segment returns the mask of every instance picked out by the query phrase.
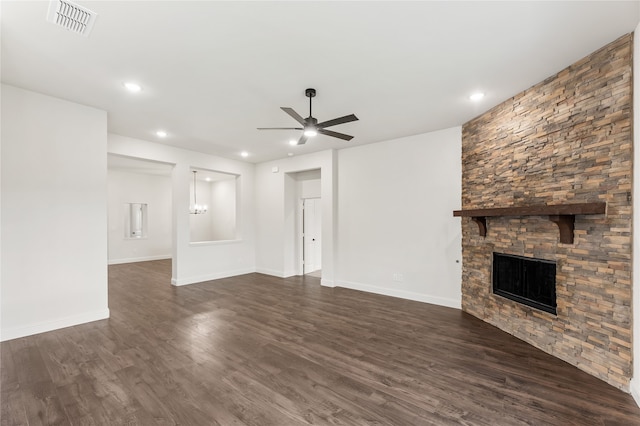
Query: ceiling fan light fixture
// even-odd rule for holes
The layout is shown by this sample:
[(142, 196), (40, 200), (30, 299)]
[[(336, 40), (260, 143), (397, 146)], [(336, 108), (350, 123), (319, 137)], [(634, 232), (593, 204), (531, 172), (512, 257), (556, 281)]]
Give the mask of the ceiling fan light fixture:
[(317, 136), (318, 132), (316, 128), (312, 127), (306, 127), (304, 130), (304, 135), (308, 137), (312, 137)]
[(359, 120), (354, 114), (348, 115), (330, 120), (324, 121), (319, 123), (317, 119), (312, 116), (312, 98), (316, 96), (315, 89), (310, 88), (305, 90), (305, 94), (309, 99), (309, 116), (304, 118), (294, 110), (288, 107), (281, 107), (281, 109), (303, 127), (282, 127), (258, 128), (258, 130), (303, 130), (303, 135), (294, 143), (293, 141), (289, 142), (292, 146), (297, 145), (304, 145), (308, 138), (317, 136), (318, 133), (348, 141), (354, 138), (352, 136), (330, 130), (326, 128)]

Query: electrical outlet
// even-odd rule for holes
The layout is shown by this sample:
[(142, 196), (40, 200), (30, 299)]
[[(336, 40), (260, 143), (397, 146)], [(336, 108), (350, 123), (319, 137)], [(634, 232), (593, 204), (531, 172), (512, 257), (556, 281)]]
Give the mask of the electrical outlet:
[(399, 273), (394, 273), (393, 276), (393, 281), (398, 282), (402, 282), (403, 280), (403, 274)]

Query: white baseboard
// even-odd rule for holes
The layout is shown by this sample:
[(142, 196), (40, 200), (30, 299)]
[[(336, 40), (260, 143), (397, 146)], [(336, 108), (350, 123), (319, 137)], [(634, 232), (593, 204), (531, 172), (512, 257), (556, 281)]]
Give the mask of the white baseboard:
[(161, 260), (170, 259), (173, 257), (170, 255), (157, 255), (155, 256), (149, 256), (133, 258), (117, 259), (109, 259), (108, 262), (109, 265), (131, 263), (148, 261), (157, 260)]
[(224, 278), (247, 274), (251, 273), (256, 272), (254, 268), (244, 268), (246, 269), (241, 269), (229, 271), (216, 272), (216, 273), (190, 277), (185, 277), (177, 279), (173, 278), (171, 280), (171, 284), (175, 286), (180, 286), (198, 283), (208, 281)]
[(637, 405), (640, 407), (640, 378), (632, 378), (631, 382), (630, 383), (630, 392), (634, 399)]
[(321, 278), (321, 286), (323, 286), (333, 288), (336, 286), (334, 281), (332, 280), (325, 279)]
[(295, 270), (287, 270), (289, 271), (284, 271), (283, 276), (283, 278), (288, 278), (294, 276), (296, 276), (301, 275)]
[(268, 275), (277, 277), (281, 278), (285, 278), (284, 272), (265, 268), (256, 268), (255, 272)]
[(335, 286), (345, 288), (383, 295), (405, 299), (442, 306), (458, 309), (461, 309), (461, 299), (453, 299), (427, 295), (423, 294), (383, 287), (373, 286), (373, 285), (344, 281), (338, 281)]
[(33, 335), (68, 327), (82, 324), (99, 320), (108, 319), (110, 314), (108, 307), (107, 309), (71, 316), (24, 326), (15, 327), (1, 330), (0, 341), (5, 341)]
[(256, 268), (255, 272), (264, 274), (277, 277), (280, 278), (287, 278), (295, 276), (301, 276), (300, 272), (296, 270), (280, 271), (270, 269), (262, 268)]

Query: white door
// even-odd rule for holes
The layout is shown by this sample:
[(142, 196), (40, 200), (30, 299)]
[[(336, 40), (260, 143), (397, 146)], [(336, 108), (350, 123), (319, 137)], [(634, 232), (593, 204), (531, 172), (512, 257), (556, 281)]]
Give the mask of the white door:
[(321, 198), (308, 198), (303, 200), (303, 262), (305, 274), (321, 269)]

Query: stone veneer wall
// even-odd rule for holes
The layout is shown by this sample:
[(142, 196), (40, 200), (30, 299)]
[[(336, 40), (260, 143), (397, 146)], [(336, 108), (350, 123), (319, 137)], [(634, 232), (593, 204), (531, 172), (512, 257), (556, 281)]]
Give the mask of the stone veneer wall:
[[(607, 215), (576, 216), (574, 244), (559, 244), (558, 227), (546, 217), (487, 217), (487, 238), (479, 236), (477, 225), (468, 218), (462, 218), (463, 251), (462, 300), (463, 310), (621, 389), (628, 390), (632, 372), (631, 251), (632, 206), (630, 200), (632, 175), (632, 35), (626, 35), (542, 82), (508, 100), (464, 125), (462, 136), (462, 209), (607, 201)], [(557, 261), (557, 317), (492, 294), (491, 270), (493, 251)]]

